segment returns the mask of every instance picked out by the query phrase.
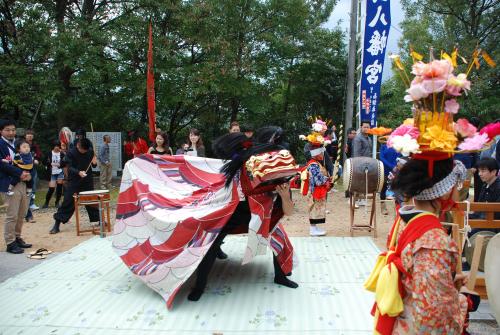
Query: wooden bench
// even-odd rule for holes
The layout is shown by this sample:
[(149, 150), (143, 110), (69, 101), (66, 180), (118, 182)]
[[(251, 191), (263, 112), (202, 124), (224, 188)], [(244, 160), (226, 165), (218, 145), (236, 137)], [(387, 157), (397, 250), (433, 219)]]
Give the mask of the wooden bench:
[[(470, 202), (470, 206), (469, 210), (473, 212), (485, 212), (485, 219), (469, 219), (469, 224), (473, 230), (475, 228), (486, 229), (500, 229), (500, 219), (494, 220), (494, 214), (500, 212), (500, 203)], [(453, 210), (453, 222), (461, 229), (463, 229), (465, 222), (465, 216), (467, 209), (467, 202), (460, 202), (458, 205), (459, 210)], [(479, 293), (483, 299), (487, 299), (487, 295), (484, 277), (482, 276), (478, 276), (475, 287), (475, 291)], [(463, 235), (459, 234), (456, 238), (460, 241), (459, 245), (461, 246), (463, 241), (462, 242)], [(459, 266), (461, 266), (460, 262)]]

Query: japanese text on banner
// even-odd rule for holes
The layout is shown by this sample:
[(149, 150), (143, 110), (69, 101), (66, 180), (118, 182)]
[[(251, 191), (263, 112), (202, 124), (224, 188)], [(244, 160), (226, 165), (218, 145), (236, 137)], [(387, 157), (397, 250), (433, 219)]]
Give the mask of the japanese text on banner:
[(360, 119), (363, 121), (370, 121), (371, 127), (375, 127), (377, 119), (378, 106), (384, 61), (390, 26), (390, 0), (366, 0), (366, 20), (364, 34), (363, 56), (360, 89)]

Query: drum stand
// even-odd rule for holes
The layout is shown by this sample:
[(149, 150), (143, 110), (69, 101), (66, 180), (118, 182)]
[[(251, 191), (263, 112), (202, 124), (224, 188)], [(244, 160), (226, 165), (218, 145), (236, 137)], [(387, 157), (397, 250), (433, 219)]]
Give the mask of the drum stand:
[[(99, 234), (101, 238), (106, 236), (105, 228), (107, 232), (111, 232), (110, 209), (110, 197), (109, 192), (105, 194), (98, 194), (88, 195), (78, 194), (74, 194), (75, 210), (75, 216), (77, 236), (79, 236), (83, 233), (87, 232), (91, 232), (95, 235)], [(80, 229), (80, 219), (79, 206), (87, 206), (89, 205), (93, 206), (97, 205), (99, 213), (99, 230), (97, 230), (97, 227), (92, 227), (88, 229)]]
[(377, 237), (376, 224), (376, 193), (372, 193), (372, 202), (370, 214), (370, 220), (368, 225), (365, 224), (363, 225), (354, 224), (355, 206), (355, 202), (353, 193), (350, 194), (350, 233), (352, 237), (354, 230), (368, 230), (370, 233), (373, 229), (373, 237), (375, 238)]

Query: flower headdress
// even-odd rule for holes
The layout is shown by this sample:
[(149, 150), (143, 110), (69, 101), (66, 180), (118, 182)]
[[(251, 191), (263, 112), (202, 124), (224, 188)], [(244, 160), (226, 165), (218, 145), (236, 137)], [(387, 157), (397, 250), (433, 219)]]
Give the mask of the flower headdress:
[(319, 153), (324, 151), (324, 146), (332, 142), (323, 136), (324, 132), (328, 129), (328, 125), (332, 122), (329, 120), (323, 121), (321, 117), (317, 116), (314, 120), (310, 118), (311, 124), (311, 133), (306, 136), (305, 135), (301, 135), (298, 137), (302, 140), (308, 141), (310, 144), (311, 153), (314, 157), (314, 153), (318, 154)]
[(457, 48), (449, 55), (443, 52), (440, 60), (432, 59), (427, 64), (422, 61), (423, 57), (412, 49), (410, 53), (414, 61), (411, 73), (415, 76), (411, 82), (398, 55), (391, 55), (392, 60), (402, 79), (408, 86), (405, 101), (413, 103), (413, 119), (410, 119), (393, 131), (389, 137), (385, 138), (387, 145), (406, 155), (413, 154), (420, 155), (426, 159), (430, 156), (436, 156), (449, 158), (453, 153), (480, 150), (493, 139), (489, 133), (478, 133), (476, 128), (465, 119), (460, 119), (454, 122), (453, 115), (457, 113), (460, 107), (457, 99), (470, 90), (471, 83), (467, 78), (474, 66), (478, 69), (480, 65), (480, 58), (484, 59), (488, 65), (495, 67), (495, 63), (484, 50), (476, 49), (465, 73), (454, 74), (458, 58), (467, 64), (466, 60), (458, 54)]
[(310, 117), (308, 119), (311, 124), (312, 131), (317, 132), (325, 132), (328, 128), (328, 127), (332, 122), (332, 120), (328, 119), (322, 120), (324, 119), (320, 116), (315, 116), (314, 118)]

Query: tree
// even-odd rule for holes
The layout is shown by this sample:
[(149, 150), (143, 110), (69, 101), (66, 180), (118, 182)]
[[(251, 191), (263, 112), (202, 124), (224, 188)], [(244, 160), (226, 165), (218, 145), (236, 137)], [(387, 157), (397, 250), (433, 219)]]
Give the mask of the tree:
[(153, 21), (155, 90), (158, 126), (167, 131), (172, 145), (185, 136), (189, 127), (201, 129), (209, 150), (210, 140), (226, 132), (230, 121), (236, 120), (256, 126), (275, 124), (287, 128), (293, 136), (292, 147), (298, 147), (296, 135), (308, 130), (307, 117), (320, 114), (340, 122), (344, 87), (346, 53), (342, 34), (339, 30), (330, 31), (320, 26), (328, 19), (336, 0), (294, 0), (272, 1), (246, 0), (122, 0), (30, 0), (22, 1), (4, 0), (0, 6), (0, 113), (14, 117), (25, 128), (37, 114), (35, 127), (39, 132), (39, 138), (54, 138), (61, 126), (89, 128), (92, 121), (95, 130), (118, 131), (135, 128), (142, 130), (147, 121), (146, 104), (146, 59), (148, 22)]

